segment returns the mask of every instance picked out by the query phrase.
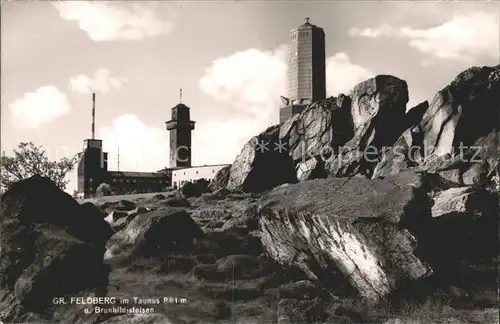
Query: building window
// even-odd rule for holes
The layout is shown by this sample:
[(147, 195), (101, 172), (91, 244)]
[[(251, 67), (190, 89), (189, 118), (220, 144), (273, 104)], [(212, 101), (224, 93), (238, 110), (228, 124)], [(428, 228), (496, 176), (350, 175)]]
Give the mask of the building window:
[(200, 172), (196, 171), (196, 175), (197, 174)]

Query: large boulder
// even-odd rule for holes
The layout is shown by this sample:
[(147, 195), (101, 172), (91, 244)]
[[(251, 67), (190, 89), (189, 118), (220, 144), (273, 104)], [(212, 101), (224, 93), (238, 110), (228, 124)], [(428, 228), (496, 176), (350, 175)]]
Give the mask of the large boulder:
[(198, 179), (194, 181), (185, 183), (182, 187), (180, 191), (185, 198), (200, 197), (202, 194), (210, 192), (209, 188), (208, 190), (209, 182), (205, 179)]
[(485, 185), (493, 181), (493, 177), (499, 175), (500, 145), (500, 65), (493, 67), (473, 67), (459, 74), (453, 82), (437, 93), (418, 127), (418, 131), (420, 135), (424, 169), (437, 173), (445, 179), (459, 185)]
[(338, 177), (349, 176), (359, 173), (371, 175), (380, 158), (383, 148), (394, 144), (404, 130), (406, 122), (406, 105), (408, 101), (408, 89), (405, 81), (390, 75), (379, 75), (355, 86), (352, 92), (352, 99), (351, 112), (354, 125), (354, 136), (338, 150), (337, 154), (326, 161), (326, 167), (331, 175)]
[(132, 257), (138, 256), (155, 257), (168, 255), (169, 253), (187, 251), (194, 247), (198, 239), (202, 237), (203, 232), (186, 211), (181, 208), (165, 207), (147, 213), (138, 215), (127, 224), (124, 228), (113, 235), (107, 243), (105, 257), (106, 263), (115, 264), (128, 260)]
[[(404, 117), (406, 110), (406, 104), (409, 100), (407, 82), (391, 75), (378, 75), (356, 85), (352, 91), (352, 99), (351, 112), (353, 120), (354, 128), (357, 129), (366, 124), (372, 123), (374, 116), (380, 116), (387, 122), (391, 121), (396, 122), (400, 122)], [(397, 124), (389, 124), (395, 127), (388, 127), (377, 129), (377, 132), (390, 133), (395, 131)]]
[(104, 293), (107, 285), (108, 269), (103, 264), (104, 245), (113, 232), (105, 220), (101, 211), (81, 205), (68, 194), (59, 189), (50, 179), (36, 175), (13, 185), (2, 197), (0, 221), (2, 232), (0, 239), (1, 252), (0, 263), (0, 287), (9, 297), (1, 300), (2, 320), (9, 321), (16, 321), (22, 313), (30, 312), (39, 313), (45, 312), (47, 307), (52, 305), (52, 298), (90, 290)]
[(336, 97), (331, 97), (325, 100), (311, 104), (302, 112), (289, 119), (280, 126), (280, 142), (285, 143), (285, 147), (295, 163), (305, 162), (308, 160), (321, 157), (327, 158), (335, 152), (337, 147), (343, 144), (352, 137), (354, 128), (350, 111), (351, 105), (350, 97), (343, 95)]
[(420, 154), (419, 147), (417, 146), (419, 134), (415, 134), (415, 127), (420, 123), (422, 118), (429, 106), (428, 102), (425, 101), (410, 109), (405, 116), (404, 131), (392, 146), (382, 148), (380, 158), (373, 171), (371, 177), (374, 178), (384, 177), (391, 174), (396, 174), (403, 170), (417, 166), (420, 158)]
[[(429, 242), (433, 247), (428, 253), (428, 258), (442, 281), (457, 280), (463, 280), (459, 271), (463, 270), (464, 266), (476, 266), (480, 264), (486, 264), (498, 257), (498, 244), (500, 207), (498, 194), (489, 192), (485, 188), (475, 187), (459, 187), (436, 192), (432, 198), (432, 220), (428, 229), (425, 233)], [(489, 285), (496, 285), (494, 279)], [(486, 275), (480, 280), (487, 280)]]
[(279, 125), (270, 127), (265, 131), (257, 136), (252, 137), (245, 145), (231, 166), (229, 178), (226, 188), (231, 191), (257, 192), (261, 192), (287, 182), (296, 182), (295, 170), (293, 162), (286, 149), (281, 149), (279, 145), (284, 144), (280, 140), (279, 136), (280, 130)]
[(324, 168), (324, 161), (320, 158), (312, 158), (304, 162), (299, 162), (296, 167), (296, 174), (298, 181), (304, 181), (321, 178), (326, 178), (327, 174)]
[(97, 203), (98, 208), (102, 211), (107, 215), (113, 211), (126, 212), (130, 211), (136, 208), (138, 208), (137, 207), (136, 203), (126, 200), (119, 200), (117, 201), (107, 201), (103, 203)]
[(208, 189), (213, 192), (222, 189), (226, 187), (228, 182), (230, 173), (231, 165), (226, 165), (228, 166), (225, 166), (217, 172), (215, 176), (210, 182)]
[(431, 269), (413, 253), (417, 245), (415, 236), (409, 230), (417, 232), (430, 220), (430, 203), (423, 187), (424, 181), (420, 175), (410, 172), (405, 172), (395, 176), (390, 176), (383, 180), (370, 180), (358, 177), (347, 179), (334, 178), (314, 180), (275, 189), (262, 197), (260, 211), (261, 240), (267, 252), (274, 260), (283, 265), (294, 265), (300, 268), (313, 280), (321, 281), (324, 285), (337, 284), (332, 282), (335, 272), (340, 271), (361, 296), (371, 302), (376, 302), (386, 297), (403, 283), (427, 277), (432, 273)]

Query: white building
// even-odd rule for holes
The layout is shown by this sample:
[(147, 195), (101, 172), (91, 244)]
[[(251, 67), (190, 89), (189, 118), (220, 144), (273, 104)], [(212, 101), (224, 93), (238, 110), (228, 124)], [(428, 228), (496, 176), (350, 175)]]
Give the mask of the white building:
[(223, 168), (230, 164), (221, 164), (217, 165), (208, 165), (191, 167), (179, 169), (172, 170), (172, 187), (179, 188), (187, 182), (192, 182), (198, 179), (202, 179), (203, 178), (209, 181), (214, 178), (218, 171)]

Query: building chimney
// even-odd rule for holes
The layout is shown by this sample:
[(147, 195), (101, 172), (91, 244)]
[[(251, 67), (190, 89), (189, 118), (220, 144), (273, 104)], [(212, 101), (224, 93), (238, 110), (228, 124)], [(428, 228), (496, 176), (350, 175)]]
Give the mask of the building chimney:
[(95, 93), (92, 93), (92, 104), (93, 102), (92, 111), (92, 139), (95, 139)]

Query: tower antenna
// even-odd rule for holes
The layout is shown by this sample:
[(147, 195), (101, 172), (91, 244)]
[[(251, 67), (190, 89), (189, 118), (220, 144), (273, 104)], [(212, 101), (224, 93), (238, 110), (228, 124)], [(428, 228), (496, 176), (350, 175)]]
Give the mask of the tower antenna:
[(182, 88), (180, 88), (180, 103), (182, 103)]
[(117, 162), (117, 168), (118, 170), (116, 171), (120, 171), (120, 148), (118, 144)]
[(92, 139), (95, 139), (95, 93), (92, 93), (92, 103), (93, 101), (92, 110)]

